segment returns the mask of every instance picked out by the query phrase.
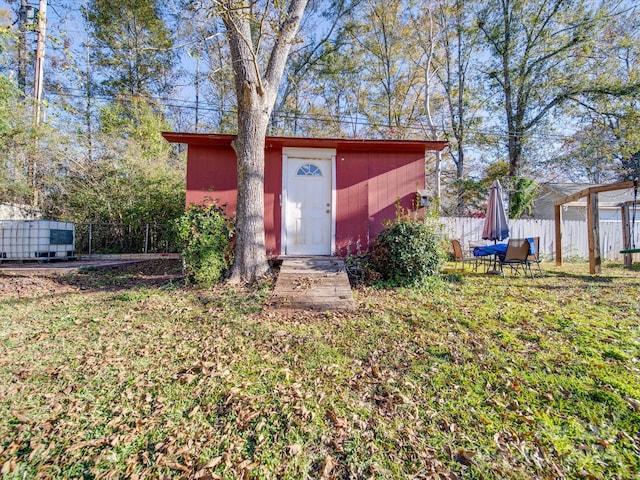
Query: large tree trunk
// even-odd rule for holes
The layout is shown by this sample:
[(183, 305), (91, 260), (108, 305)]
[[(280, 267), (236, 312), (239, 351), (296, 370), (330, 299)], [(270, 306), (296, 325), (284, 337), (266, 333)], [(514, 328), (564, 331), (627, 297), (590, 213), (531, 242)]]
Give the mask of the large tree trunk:
[(235, 259), (230, 281), (252, 283), (265, 275), (269, 269), (266, 256), (264, 221), (264, 152), (266, 131), (291, 45), (299, 25), (308, 0), (290, 0), (284, 12), (285, 3), (266, 2), (265, 16), (270, 10), (276, 17), (262, 20), (265, 24), (271, 23), (276, 28), (272, 33), (274, 39), (263, 74), (258, 58), (264, 58), (257, 50), (262, 43), (252, 38), (253, 3), (243, 0), (227, 0), (221, 3), (221, 14), (224, 22), (229, 43), (234, 75), (238, 108), (238, 135), (233, 144), (238, 161), (238, 187)]
[(522, 142), (521, 135), (518, 134), (518, 130), (513, 132), (509, 132), (508, 137), (508, 144), (509, 166), (509, 176), (512, 180), (519, 176), (521, 163)]
[(233, 144), (236, 153), (238, 165), (238, 185), (243, 187), (238, 189), (236, 228), (236, 248), (235, 263), (231, 279), (235, 282), (254, 282), (267, 273), (268, 269), (266, 254), (264, 222), (264, 144), (269, 117), (260, 106), (262, 102), (255, 85), (245, 82), (243, 99), (239, 99), (238, 114), (238, 135)]

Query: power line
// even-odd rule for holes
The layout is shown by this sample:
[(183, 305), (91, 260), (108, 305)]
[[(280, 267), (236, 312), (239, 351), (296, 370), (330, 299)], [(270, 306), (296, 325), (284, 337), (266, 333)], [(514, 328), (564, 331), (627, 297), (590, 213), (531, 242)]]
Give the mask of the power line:
[[(339, 116), (312, 114), (294, 114), (286, 112), (275, 112), (273, 116), (276, 122), (319, 122), (327, 124), (339, 124), (341, 128), (348, 127), (379, 129), (394, 129), (412, 133), (424, 133), (427, 129), (420, 123), (409, 125), (387, 125), (373, 123), (364, 119), (362, 114), (357, 114), (357, 119), (354, 114), (343, 114)], [(223, 109), (200, 104), (192, 100), (168, 97), (161, 97), (149, 96), (144, 98), (156, 102), (161, 106), (172, 109), (189, 110), (197, 110), (214, 113), (223, 116), (237, 114), (237, 109)], [(570, 134), (539, 133), (533, 132), (519, 135), (539, 140), (561, 141), (573, 138)], [(499, 139), (508, 139), (508, 132), (492, 129), (467, 128), (466, 133), (481, 135)], [(105, 95), (92, 95), (92, 99), (123, 104), (130, 104), (134, 101), (124, 98), (116, 98)], [(48, 94), (66, 98), (86, 98), (86, 95), (55, 91), (49, 91)], [(348, 115), (354, 115), (349, 119)], [(78, 88), (73, 90), (82, 90)]]

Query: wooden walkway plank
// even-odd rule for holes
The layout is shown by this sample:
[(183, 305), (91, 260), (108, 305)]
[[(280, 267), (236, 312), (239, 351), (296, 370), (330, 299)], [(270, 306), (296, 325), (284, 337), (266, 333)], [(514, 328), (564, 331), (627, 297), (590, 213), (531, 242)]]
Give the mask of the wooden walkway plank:
[(278, 276), (277, 282), (271, 297), (271, 304), (276, 307), (287, 308), (295, 308), (315, 310), (350, 310), (355, 308), (353, 297), (343, 259), (333, 257), (317, 256), (309, 257), (299, 257), (284, 257)]

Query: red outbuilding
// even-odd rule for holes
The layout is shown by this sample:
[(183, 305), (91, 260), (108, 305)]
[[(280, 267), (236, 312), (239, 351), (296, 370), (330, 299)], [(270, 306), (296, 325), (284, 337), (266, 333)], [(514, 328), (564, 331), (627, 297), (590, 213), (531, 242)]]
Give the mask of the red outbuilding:
[[(425, 151), (442, 151), (449, 143), (442, 141), (326, 139), (267, 137), (265, 143), (265, 174), (264, 178), (266, 247), (268, 256), (287, 255), (345, 255), (366, 249), (383, 227), (383, 220), (395, 218), (397, 199), (406, 208), (414, 208), (417, 191), (425, 188)], [(176, 133), (162, 133), (169, 142), (187, 144), (186, 205), (203, 204), (214, 201), (224, 204), (229, 214), (235, 214), (237, 194), (237, 165), (236, 156), (231, 144), (236, 135)]]

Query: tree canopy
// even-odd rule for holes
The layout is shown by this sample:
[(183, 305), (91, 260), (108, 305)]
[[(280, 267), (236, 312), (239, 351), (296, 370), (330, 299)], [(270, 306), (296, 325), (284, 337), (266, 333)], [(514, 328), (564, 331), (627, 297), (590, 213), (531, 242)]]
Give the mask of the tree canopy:
[[(259, 130), (279, 135), (349, 137), (430, 138), (435, 135), (452, 143), (448, 152), (426, 164), (426, 172), (439, 195), (443, 215), (471, 213), (487, 179), (487, 167), (505, 161), (509, 167), (501, 181), (519, 205), (533, 181), (605, 182), (637, 176), (640, 43), (638, 7), (630, 1), (596, 2), (585, 0), (432, 0), (420, 3), (409, 0), (335, 0), (309, 3), (292, 40), (285, 36), (290, 2), (241, 2), (92, 0), (83, 5), (70, 2), (49, 10), (44, 95), (45, 123), (37, 127), (31, 124), (32, 60), (29, 46), (35, 41), (37, 24), (20, 13), (20, 2), (12, 2), (0, 16), (0, 124), (2, 200), (30, 202), (37, 188), (45, 210), (78, 218), (93, 208), (61, 211), (58, 205), (85, 174), (112, 189), (118, 183), (95, 173), (101, 170), (117, 177), (116, 164), (134, 183), (148, 184), (144, 171), (166, 172), (173, 186), (184, 176), (182, 156), (159, 136), (160, 130), (241, 133), (246, 116), (255, 107), (269, 114)], [(245, 109), (243, 101), (253, 95), (265, 102)], [(288, 48), (283, 57), (271, 54), (284, 41)], [(284, 69), (281, 75), (268, 74), (275, 62)], [(235, 146), (244, 152), (241, 140)]]

